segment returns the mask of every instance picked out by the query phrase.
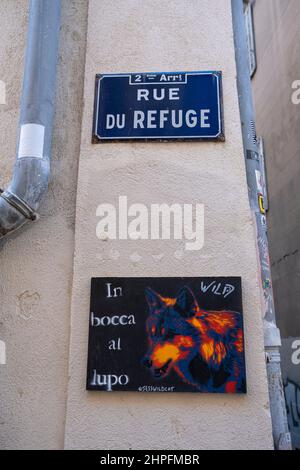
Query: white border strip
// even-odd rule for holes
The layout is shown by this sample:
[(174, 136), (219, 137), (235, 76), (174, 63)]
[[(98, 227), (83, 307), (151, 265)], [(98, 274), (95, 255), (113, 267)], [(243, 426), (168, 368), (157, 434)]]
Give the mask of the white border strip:
[[(177, 139), (215, 139), (219, 137), (222, 133), (222, 122), (221, 111), (220, 96), (221, 92), (220, 87), (220, 75), (214, 72), (183, 72), (187, 75), (213, 75), (217, 78), (218, 100), (218, 118), (219, 130), (216, 135), (198, 136), (188, 136), (190, 135), (182, 136), (139, 136), (117, 137), (101, 137), (97, 132), (99, 113), (100, 89), (100, 83), (103, 78), (120, 77), (129, 77), (129, 86), (130, 84), (130, 77), (138, 74), (103, 74), (98, 80), (97, 101), (97, 105), (94, 134), (99, 140), (115, 140), (113, 141), (122, 140), (145, 140), (150, 139), (148, 140), (161, 139), (159, 140), (170, 139), (174, 140)], [(182, 82), (176, 83), (184, 85), (187, 84), (187, 77), (186, 82)], [(151, 85), (156, 83), (141, 83), (144, 85)], [(163, 84), (170, 85), (173, 83), (168, 83), (164, 82)], [(162, 84), (161, 81), (156, 84)], [(166, 72), (167, 75), (171, 72)], [(142, 84), (136, 83), (140, 85)]]

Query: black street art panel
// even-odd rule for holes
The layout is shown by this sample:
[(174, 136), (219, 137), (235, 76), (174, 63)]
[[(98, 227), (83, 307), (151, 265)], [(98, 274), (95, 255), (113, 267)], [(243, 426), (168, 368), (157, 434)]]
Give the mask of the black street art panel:
[(87, 389), (105, 391), (177, 392), (246, 393), (246, 388), (241, 281), (238, 277), (219, 277), (215, 278), (93, 278), (91, 282), (91, 292), (87, 378)]

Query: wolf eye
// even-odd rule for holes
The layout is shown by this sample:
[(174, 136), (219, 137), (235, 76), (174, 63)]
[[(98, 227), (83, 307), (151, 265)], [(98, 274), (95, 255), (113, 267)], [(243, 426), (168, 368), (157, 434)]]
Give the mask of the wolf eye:
[(164, 336), (166, 331), (164, 327), (161, 329), (161, 335)]
[(154, 325), (151, 327), (151, 333), (154, 337), (156, 330), (156, 329)]

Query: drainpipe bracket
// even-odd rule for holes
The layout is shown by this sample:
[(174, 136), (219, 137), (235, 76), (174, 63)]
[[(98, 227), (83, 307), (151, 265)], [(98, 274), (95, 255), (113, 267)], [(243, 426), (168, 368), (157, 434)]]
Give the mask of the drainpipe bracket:
[(264, 319), (264, 341), (265, 349), (272, 348), (277, 348), (281, 347), (281, 340), (280, 331), (274, 323), (265, 321)]
[(266, 362), (268, 364), (273, 364), (275, 363), (280, 364), (281, 360), (280, 353), (278, 349), (274, 348), (273, 350), (269, 350), (265, 352)]
[(15, 209), (27, 219), (33, 221), (37, 220), (38, 216), (38, 214), (22, 199), (15, 194), (7, 190), (3, 191), (4, 190), (0, 189), (0, 197), (1, 197), (10, 205)]

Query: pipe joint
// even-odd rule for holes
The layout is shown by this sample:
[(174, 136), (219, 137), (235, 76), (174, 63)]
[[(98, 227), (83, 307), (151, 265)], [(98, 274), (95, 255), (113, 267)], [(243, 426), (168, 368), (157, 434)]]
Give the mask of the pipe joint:
[(0, 197), (1, 197), (10, 205), (15, 209), (23, 216), (27, 219), (33, 221), (34, 221), (38, 218), (38, 214), (23, 200), (15, 194), (9, 191), (8, 190), (4, 191), (0, 188)]

